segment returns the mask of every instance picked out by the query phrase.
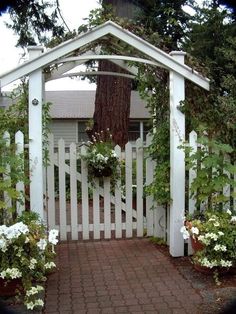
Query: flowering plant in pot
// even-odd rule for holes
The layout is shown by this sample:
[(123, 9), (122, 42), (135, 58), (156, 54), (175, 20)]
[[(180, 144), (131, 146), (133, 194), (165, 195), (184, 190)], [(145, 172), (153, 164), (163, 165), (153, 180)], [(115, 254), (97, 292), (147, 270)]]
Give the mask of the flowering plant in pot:
[(17, 282), (18, 291), (14, 291), (24, 296), (24, 303), (29, 310), (32, 310), (36, 307), (42, 307), (44, 303), (40, 295), (43, 290), (43, 283), (46, 279), (47, 274), (51, 272), (56, 266), (54, 262), (55, 253), (54, 248), (58, 241), (58, 230), (51, 230), (48, 232), (46, 227), (38, 218), (37, 214), (25, 212), (17, 219), (18, 220), (10, 225), (0, 225), (0, 274), (1, 288), (4, 295), (4, 287), (10, 285), (13, 280)]
[(229, 210), (226, 211), (222, 210), (208, 210), (201, 212), (201, 216), (192, 220), (188, 219), (188, 221), (181, 229), (184, 239), (191, 237), (198, 240), (202, 246), (201, 249), (196, 251), (193, 257), (193, 263), (198, 266), (202, 267), (203, 272), (207, 268), (213, 270), (226, 270), (236, 265), (236, 213)]
[(115, 181), (119, 176), (118, 169), (119, 163), (120, 165), (119, 159), (114, 149), (114, 145), (112, 141), (112, 136), (107, 137), (104, 136), (103, 132), (99, 133), (95, 133), (92, 137), (92, 141), (86, 143), (88, 147), (85, 155), (82, 155), (82, 159), (83, 159), (87, 162), (89, 174), (90, 178), (97, 177), (112, 177)]

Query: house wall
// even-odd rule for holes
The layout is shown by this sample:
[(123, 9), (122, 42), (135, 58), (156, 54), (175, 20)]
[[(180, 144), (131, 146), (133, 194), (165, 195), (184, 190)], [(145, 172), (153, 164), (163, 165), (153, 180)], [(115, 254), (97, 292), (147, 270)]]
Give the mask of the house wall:
[(58, 141), (61, 137), (62, 138), (65, 140), (65, 145), (68, 146), (73, 142), (77, 143), (77, 138), (78, 128), (77, 130), (78, 121), (69, 119), (57, 120), (56, 119), (51, 121), (49, 127), (51, 131), (51, 132), (54, 136), (54, 145), (57, 146), (58, 146)]
[[(72, 119), (53, 119), (49, 126), (51, 132), (54, 136), (54, 147), (58, 146), (58, 140), (62, 137), (65, 141), (65, 146), (69, 146), (72, 142), (77, 143), (85, 142), (89, 140), (87, 135), (85, 131), (86, 124), (88, 120), (82, 119), (84, 120)], [(129, 142), (135, 142), (137, 138), (141, 137), (140, 138), (145, 141), (147, 133), (150, 128), (147, 124), (147, 120), (130, 120), (129, 133)]]

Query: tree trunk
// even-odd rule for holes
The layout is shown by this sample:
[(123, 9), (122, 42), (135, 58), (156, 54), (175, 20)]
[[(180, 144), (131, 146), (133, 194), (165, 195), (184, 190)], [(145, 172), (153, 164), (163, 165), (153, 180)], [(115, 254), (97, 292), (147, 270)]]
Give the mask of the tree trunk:
[[(130, 110), (131, 86), (131, 79), (115, 76), (105, 76), (101, 77), (98, 77), (97, 83), (96, 98), (95, 103), (94, 122), (93, 133), (104, 131), (105, 136), (109, 136), (109, 133), (112, 134), (112, 138), (114, 142), (122, 147), (127, 143), (128, 139), (128, 129)], [(117, 66), (106, 60), (99, 61), (99, 71), (124, 72)], [(106, 131), (109, 129), (109, 132)]]
[[(128, 140), (128, 132), (130, 109), (131, 87), (131, 79), (114, 76), (97, 76), (97, 85), (94, 118), (94, 125), (92, 133), (104, 131), (106, 135), (106, 130), (109, 129), (113, 139), (114, 143), (124, 147)], [(125, 0), (103, 0), (103, 4), (109, 4), (113, 5), (114, 10), (117, 16), (131, 18), (134, 16), (137, 7), (131, 1)], [(98, 69), (99, 71), (118, 72), (125, 73), (121, 68), (106, 60), (101, 60)]]

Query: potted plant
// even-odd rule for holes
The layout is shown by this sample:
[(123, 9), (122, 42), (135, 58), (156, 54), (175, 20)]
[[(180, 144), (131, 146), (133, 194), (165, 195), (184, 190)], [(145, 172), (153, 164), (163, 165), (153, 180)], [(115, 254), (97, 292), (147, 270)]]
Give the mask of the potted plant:
[(17, 219), (18, 220), (10, 225), (0, 225), (0, 293), (7, 295), (19, 293), (24, 296), (24, 303), (29, 310), (32, 310), (36, 307), (42, 307), (44, 303), (40, 295), (43, 290), (44, 290), (43, 283), (46, 279), (46, 277), (56, 266), (54, 262), (55, 253), (54, 248), (58, 241), (58, 230), (51, 230), (48, 232), (46, 227), (38, 218), (37, 214), (33, 213), (25, 212)]
[(222, 210), (207, 210), (202, 212), (198, 218), (191, 219), (189, 218), (186, 220), (184, 225), (181, 229), (184, 239), (192, 238), (194, 240), (198, 241), (201, 247), (196, 250), (193, 257), (193, 262), (196, 269), (206, 273), (207, 272), (212, 273), (214, 270), (219, 272), (227, 270), (236, 265), (236, 213), (229, 210), (226, 211)]
[(86, 161), (88, 166), (88, 170), (90, 178), (97, 177), (112, 177), (115, 181), (119, 175), (118, 170), (119, 162), (119, 158), (115, 152), (114, 147), (111, 135), (108, 139), (104, 140), (103, 132), (100, 133), (96, 133), (92, 137), (92, 141), (87, 142), (88, 149), (87, 147), (86, 155), (82, 155), (82, 158)]

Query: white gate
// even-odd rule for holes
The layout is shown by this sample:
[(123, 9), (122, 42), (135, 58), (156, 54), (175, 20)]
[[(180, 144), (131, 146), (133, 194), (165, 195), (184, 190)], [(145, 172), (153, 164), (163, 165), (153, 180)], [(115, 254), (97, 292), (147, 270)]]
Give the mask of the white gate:
[[(46, 187), (48, 224), (50, 228), (56, 228), (60, 230), (60, 236), (61, 240), (65, 240), (69, 239), (76, 240), (80, 239), (85, 240), (91, 239), (130, 238), (134, 236), (141, 237), (145, 235), (152, 236), (164, 236), (166, 228), (165, 223), (165, 211), (161, 208), (157, 209), (151, 196), (144, 197), (144, 186), (152, 182), (153, 176), (153, 162), (150, 158), (144, 159), (144, 153), (145, 149), (141, 140), (139, 138), (134, 145), (127, 143), (123, 153), (119, 146), (114, 147), (119, 158), (125, 163), (125, 173), (123, 183), (119, 179), (114, 189), (111, 189), (110, 177), (105, 177), (102, 181), (98, 179), (94, 180), (94, 184), (88, 183), (88, 169), (85, 161), (80, 158), (81, 151), (85, 150), (85, 147), (79, 147), (74, 142), (66, 149), (64, 140), (60, 139), (58, 143), (58, 150), (54, 153), (54, 144), (53, 135), (49, 136), (49, 152), (50, 164), (47, 168), (46, 175)], [(150, 137), (147, 137), (147, 144), (150, 143)]]

